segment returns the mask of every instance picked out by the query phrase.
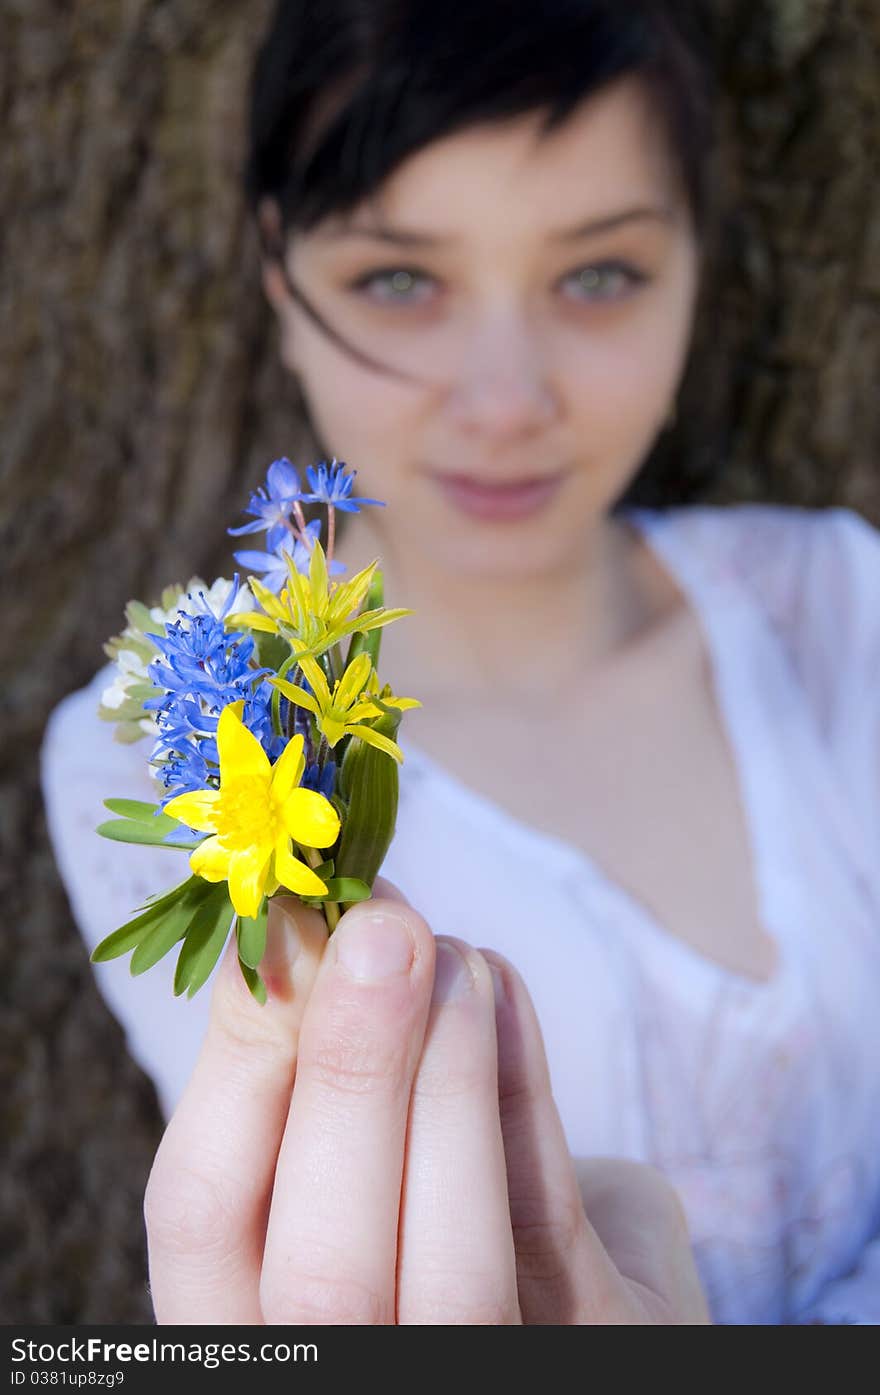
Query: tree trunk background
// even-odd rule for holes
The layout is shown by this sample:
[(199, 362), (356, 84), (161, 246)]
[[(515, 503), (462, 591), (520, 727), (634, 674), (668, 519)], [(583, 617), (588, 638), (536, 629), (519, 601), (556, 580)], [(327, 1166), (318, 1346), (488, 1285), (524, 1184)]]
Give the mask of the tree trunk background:
[[(0, 699), (4, 934), (0, 939), (0, 1129), (6, 1147), (0, 1187), (0, 1321), (22, 1323), (151, 1322), (140, 1202), (162, 1124), (152, 1087), (126, 1055), (121, 1030), (101, 1002), (49, 850), (38, 786), (37, 754), (47, 714), (63, 694), (90, 679), (130, 597), (152, 598), (171, 579), (229, 569), (224, 528), (274, 456), (313, 458), (260, 289), (256, 240), (239, 192), (247, 76), (270, 0), (68, 0), (0, 0), (0, 113), (0, 417), (2, 424), (0, 495), (6, 670)], [(724, 92), (719, 176), (729, 191), (722, 250), (700, 321), (676, 427), (665, 443), (668, 476), (682, 496), (714, 502), (764, 500), (818, 506), (846, 503), (880, 525), (880, 13), (875, 0), (711, 0), (718, 23)]]

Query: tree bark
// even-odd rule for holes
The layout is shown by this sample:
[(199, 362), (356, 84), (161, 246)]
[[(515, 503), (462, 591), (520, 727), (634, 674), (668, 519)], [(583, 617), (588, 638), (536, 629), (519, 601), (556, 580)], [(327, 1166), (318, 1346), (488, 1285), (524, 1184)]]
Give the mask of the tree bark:
[[(150, 1322), (140, 1200), (162, 1125), (152, 1088), (125, 1054), (122, 1034), (100, 1000), (49, 851), (37, 780), (37, 752), (48, 713), (61, 696), (90, 678), (130, 596), (151, 599), (170, 580), (229, 570), (224, 527), (275, 455), (310, 460), (312, 445), (278, 356), (273, 325), (260, 288), (257, 246), (240, 190), (246, 80), (270, 0), (242, 5), (231, 0), (1, 0), (0, 104), (6, 136), (0, 147), (0, 403), (3, 424), (0, 493), (6, 670), (0, 699), (4, 934), (0, 938), (0, 1129), (8, 1148), (0, 1185), (0, 1307), (7, 1322)], [(662, 488), (685, 500), (851, 504), (880, 524), (880, 189), (880, 13), (874, 0), (715, 0), (724, 90), (718, 177), (729, 192), (721, 245), (699, 322), (676, 427), (663, 444)]]

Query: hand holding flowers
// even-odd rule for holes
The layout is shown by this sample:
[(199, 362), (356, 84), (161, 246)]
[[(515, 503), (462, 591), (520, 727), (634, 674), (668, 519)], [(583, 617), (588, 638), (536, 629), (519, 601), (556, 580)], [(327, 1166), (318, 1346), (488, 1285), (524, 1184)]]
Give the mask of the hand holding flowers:
[(266, 967), (271, 993), (263, 1010), (243, 991), (232, 945), (213, 986), (209, 1027), (193, 1076), (162, 1139), (149, 1180), (145, 1204), (151, 1292), (158, 1323), (231, 1324), (689, 1324), (709, 1321), (682, 1209), (671, 1186), (652, 1167), (605, 1157), (572, 1163), (555, 1103), (535, 1012), (521, 977), (501, 956), (448, 937), (434, 937), (422, 916), (380, 877), (375, 899), (347, 910), (329, 941), (321, 913), (294, 900), (272, 901)]

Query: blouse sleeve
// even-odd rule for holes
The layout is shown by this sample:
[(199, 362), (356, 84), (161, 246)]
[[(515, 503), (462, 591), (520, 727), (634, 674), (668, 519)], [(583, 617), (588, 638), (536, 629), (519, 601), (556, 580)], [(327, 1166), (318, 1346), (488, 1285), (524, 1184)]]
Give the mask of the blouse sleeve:
[[(865, 836), (864, 845), (875, 866), (880, 866), (880, 531), (852, 509), (844, 507), (815, 511), (777, 507), (743, 506), (738, 511), (749, 526), (741, 530), (733, 564), (754, 591), (786, 647), (849, 804)], [(865, 1222), (870, 1238), (851, 1269), (828, 1282), (812, 1303), (794, 1317), (795, 1323), (880, 1324), (880, 1195)]]
[[(151, 894), (169, 889), (188, 875), (184, 853), (177, 850), (109, 842), (96, 833), (97, 825), (111, 816), (102, 803), (108, 797), (126, 797), (156, 802), (156, 786), (148, 771), (149, 739), (126, 746), (113, 740), (113, 726), (96, 716), (100, 694), (112, 679), (112, 665), (100, 670), (88, 686), (66, 697), (51, 713), (41, 748), (41, 780), (50, 841), (77, 927), (89, 954), (102, 939), (132, 916)], [(191, 1000), (173, 995), (175, 956), (172, 952), (142, 976), (131, 977), (127, 956), (94, 966), (97, 983), (103, 997), (125, 1031), (130, 1054), (152, 1078), (167, 1119), (190, 1075), (206, 1024), (210, 990), (207, 985)]]

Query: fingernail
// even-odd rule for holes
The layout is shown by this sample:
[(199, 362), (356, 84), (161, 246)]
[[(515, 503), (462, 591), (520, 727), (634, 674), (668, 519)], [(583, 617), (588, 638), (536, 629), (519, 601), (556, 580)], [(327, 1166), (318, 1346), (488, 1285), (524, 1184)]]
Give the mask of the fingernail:
[(445, 941), (438, 941), (436, 947), (435, 971), (432, 998), (432, 1003), (444, 1004), (463, 999), (474, 985), (474, 978), (468, 962), (455, 945)]
[(390, 911), (379, 913), (363, 911), (340, 925), (331, 938), (336, 947), (337, 960), (353, 977), (363, 982), (378, 982), (408, 971), (413, 963), (414, 948), (410, 928), (405, 918)]

